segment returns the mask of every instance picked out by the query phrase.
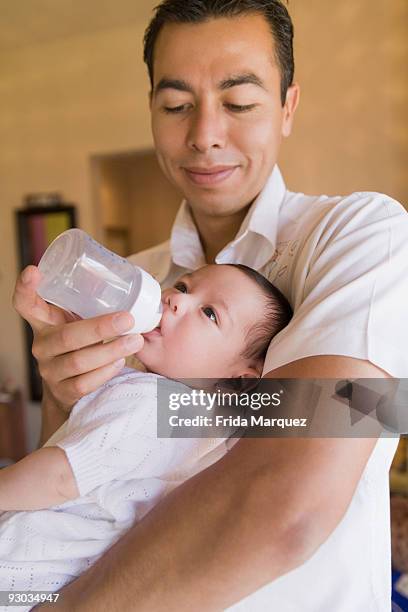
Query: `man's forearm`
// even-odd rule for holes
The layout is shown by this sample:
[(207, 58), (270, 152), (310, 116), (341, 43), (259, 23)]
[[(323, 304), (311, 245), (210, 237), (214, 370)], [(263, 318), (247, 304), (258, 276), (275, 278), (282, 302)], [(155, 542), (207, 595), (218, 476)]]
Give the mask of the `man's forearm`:
[(42, 412), (41, 431), (40, 438), (38, 446), (39, 448), (43, 446), (51, 436), (68, 418), (69, 414), (62, 409), (53, 398), (45, 384), (43, 384), (43, 396), (41, 408)]
[[(376, 438), (261, 438), (240, 440), (225, 457), (172, 492), (79, 578), (61, 590), (61, 597), (53, 607), (54, 611), (101, 612), (106, 609), (116, 612), (124, 610), (142, 612), (193, 612), (225, 609), (255, 590), (308, 560), (339, 524), (347, 509), (376, 442)], [(323, 376), (335, 378), (382, 377), (375, 367), (359, 361), (330, 356), (304, 359), (279, 374), (283, 378), (306, 378)]]
[(220, 610), (229, 606), (261, 586), (302, 563), (314, 550), (309, 550), (301, 522), (295, 513), (291, 516), (287, 513), (288, 498), (260, 500), (250, 470), (227, 455), (223, 460), (182, 485), (166, 498), (118, 542), (88, 571), (61, 591), (61, 602), (53, 605), (56, 610), (74, 610), (78, 612), (97, 612), (107, 609), (116, 612), (124, 610), (142, 612)]

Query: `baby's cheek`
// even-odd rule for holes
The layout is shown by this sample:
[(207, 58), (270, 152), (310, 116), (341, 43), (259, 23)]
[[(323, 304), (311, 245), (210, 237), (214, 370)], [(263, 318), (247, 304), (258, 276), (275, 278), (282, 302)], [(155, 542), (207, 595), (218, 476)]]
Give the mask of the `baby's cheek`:
[(194, 329), (191, 329), (191, 326), (184, 326), (175, 331), (171, 338), (171, 350), (181, 353), (187, 357), (193, 353), (197, 342), (196, 334), (194, 333)]

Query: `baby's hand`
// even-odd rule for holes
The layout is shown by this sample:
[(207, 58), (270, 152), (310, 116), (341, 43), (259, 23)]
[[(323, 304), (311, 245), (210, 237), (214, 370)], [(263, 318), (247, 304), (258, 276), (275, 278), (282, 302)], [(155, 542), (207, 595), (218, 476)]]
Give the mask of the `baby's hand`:
[(79, 492), (73, 471), (64, 450), (56, 446), (49, 446), (37, 450), (26, 456), (18, 462), (0, 470), (0, 509), (8, 511), (27, 511), (45, 509), (79, 497)]

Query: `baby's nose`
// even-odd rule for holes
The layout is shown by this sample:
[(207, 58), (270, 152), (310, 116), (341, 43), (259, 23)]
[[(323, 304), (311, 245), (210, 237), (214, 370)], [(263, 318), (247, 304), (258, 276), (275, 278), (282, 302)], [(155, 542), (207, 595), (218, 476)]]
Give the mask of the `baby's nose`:
[(170, 292), (165, 296), (164, 301), (170, 309), (174, 314), (180, 314), (184, 311), (185, 307), (185, 294), (178, 292)]
[(179, 314), (182, 312), (183, 308), (184, 297), (182, 293), (178, 293), (173, 295), (170, 297), (170, 306), (172, 311)]

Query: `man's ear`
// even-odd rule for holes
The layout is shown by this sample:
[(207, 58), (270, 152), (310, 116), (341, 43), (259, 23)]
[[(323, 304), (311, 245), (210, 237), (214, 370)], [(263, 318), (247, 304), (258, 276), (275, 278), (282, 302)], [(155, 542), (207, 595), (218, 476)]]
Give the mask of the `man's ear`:
[(298, 83), (293, 83), (288, 89), (286, 95), (286, 100), (283, 109), (282, 132), (282, 136), (287, 137), (291, 134), (295, 111), (299, 103), (300, 95), (300, 87)]

